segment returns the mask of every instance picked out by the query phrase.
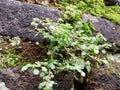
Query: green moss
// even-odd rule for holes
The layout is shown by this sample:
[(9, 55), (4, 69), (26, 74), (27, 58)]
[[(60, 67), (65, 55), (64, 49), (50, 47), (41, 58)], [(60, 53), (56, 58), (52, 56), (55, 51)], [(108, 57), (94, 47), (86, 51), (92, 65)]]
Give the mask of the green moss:
[(82, 1), (78, 4), (77, 5), (78, 8), (82, 10), (83, 13), (91, 13), (93, 15), (105, 18), (112, 21), (113, 22), (118, 23), (116, 24), (120, 24), (120, 13), (119, 9), (120, 11), (120, 6), (105, 6), (103, 0), (95, 0), (97, 1), (93, 0), (87, 0), (84, 2)]
[(107, 13), (104, 17), (116, 23), (120, 24), (120, 15), (118, 14), (108, 13), (110, 14)]
[(105, 6), (104, 1), (102, 0), (82, 0), (78, 1), (78, 0), (73, 1), (69, 0), (62, 0), (60, 4), (58, 5), (60, 5), (64, 8), (63, 9), (67, 6), (71, 4), (76, 5), (76, 7), (82, 11), (82, 13), (89, 13), (95, 16), (96, 16), (100, 17), (105, 18), (115, 23), (120, 24), (120, 13), (119, 9), (120, 11), (120, 6)]

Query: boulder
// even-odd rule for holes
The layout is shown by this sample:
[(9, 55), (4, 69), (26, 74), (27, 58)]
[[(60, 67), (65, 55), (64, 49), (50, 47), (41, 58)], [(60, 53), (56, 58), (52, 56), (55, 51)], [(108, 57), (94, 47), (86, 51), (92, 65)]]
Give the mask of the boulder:
[(120, 5), (120, 0), (104, 0), (106, 6), (107, 5)]
[(94, 24), (96, 30), (94, 31), (97, 32), (101, 32), (103, 35), (108, 41), (108, 42), (113, 43), (115, 43), (117, 47), (120, 47), (120, 25), (118, 25), (114, 23), (110, 22), (110, 21), (103, 18), (93, 16), (89, 14), (83, 14), (82, 18), (85, 22), (90, 21)]
[(18, 36), (22, 39), (24, 40), (37, 41), (42, 43), (43, 42), (47, 42), (46, 39), (44, 39), (42, 35), (35, 36), (36, 32), (37, 31), (29, 32), (30, 29), (33, 29), (31, 25), (29, 24), (32, 22), (33, 18), (38, 18), (42, 19), (49, 18), (54, 21), (57, 21), (58, 16), (59, 18), (60, 13), (59, 11), (55, 9), (49, 8), (43, 6), (32, 4), (25, 2), (21, 2), (13, 0), (0, 0), (0, 34), (3, 35), (14, 36)]

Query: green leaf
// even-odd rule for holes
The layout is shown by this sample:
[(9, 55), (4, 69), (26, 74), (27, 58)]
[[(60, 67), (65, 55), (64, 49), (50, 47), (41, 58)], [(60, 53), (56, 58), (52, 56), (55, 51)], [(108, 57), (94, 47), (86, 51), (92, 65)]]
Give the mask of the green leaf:
[(47, 55), (51, 55), (52, 53), (50, 49), (47, 53)]
[(54, 81), (50, 81), (49, 86), (51, 89), (53, 87), (54, 83)]
[(31, 24), (32, 26), (37, 27), (38, 26), (38, 22), (37, 24), (34, 20)]
[(50, 67), (51, 69), (55, 69), (55, 65), (54, 64), (50, 64)]
[(84, 56), (88, 54), (84, 51), (82, 51), (81, 55)]
[(33, 72), (34, 75), (39, 75), (40, 71), (38, 69), (34, 69)]
[(57, 28), (54, 26), (49, 26), (50, 31), (51, 30), (55, 30)]
[(45, 67), (41, 67), (42, 69), (42, 71), (47, 72), (47, 68)]
[(86, 45), (81, 45), (81, 49), (85, 50), (87, 47)]
[(39, 22), (41, 20), (38, 18), (33, 18), (33, 21), (35, 21)]
[(26, 66), (23, 66), (21, 70), (22, 71), (24, 71), (28, 69), (28, 68), (27, 64)]
[(41, 72), (40, 75), (40, 77), (44, 77), (45, 75), (45, 73)]
[(86, 67), (88, 74), (91, 70), (91, 67), (90, 66), (86, 66)]
[(97, 48), (95, 48), (94, 51), (95, 54), (99, 54), (99, 49)]
[(86, 73), (85, 75), (85, 72), (81, 71), (81, 76), (85, 77)]
[(104, 54), (106, 54), (106, 50), (104, 48), (101, 52)]
[(86, 66), (87, 72), (90, 72), (91, 70), (91, 65), (90, 61), (86, 61)]
[(40, 83), (38, 88), (41, 89), (45, 86), (45, 82), (42, 82)]

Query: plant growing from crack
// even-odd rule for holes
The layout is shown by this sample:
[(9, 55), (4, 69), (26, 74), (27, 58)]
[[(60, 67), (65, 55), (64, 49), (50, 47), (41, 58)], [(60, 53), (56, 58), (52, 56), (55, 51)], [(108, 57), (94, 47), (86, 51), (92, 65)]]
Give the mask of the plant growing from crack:
[[(28, 69), (28, 68), (32, 68), (35, 75), (39, 75), (42, 79), (42, 81), (39, 85), (39, 89), (48, 90), (53, 90), (53, 85), (57, 84), (54, 80), (53, 82), (54, 75), (59, 72), (66, 71), (73, 72), (75, 76), (75, 73), (80, 73), (82, 77), (85, 77), (88, 72), (90, 72), (91, 68), (94, 66), (96, 66), (91, 62), (95, 61), (98, 65), (102, 63), (103, 61), (99, 56), (100, 53), (104, 54), (106, 53), (105, 48), (109, 48), (111, 45), (107, 43), (106, 44), (106, 39), (99, 33), (95, 36), (92, 35), (92, 31), (87, 24), (80, 19), (80, 11), (75, 8), (77, 7), (72, 8), (69, 6), (70, 7), (66, 7), (66, 9), (65, 13), (62, 18), (59, 19), (58, 22), (52, 22), (51, 20), (47, 19), (43, 20), (36, 18), (34, 18), (33, 22), (30, 24), (36, 28), (34, 29), (38, 32), (36, 35), (40, 33), (45, 37), (43, 38), (48, 38), (50, 42), (49, 43), (47, 46), (47, 55), (45, 59), (41, 61), (41, 60), (36, 62), (33, 64), (28, 64), (22, 68), (22, 71), (24, 71)], [(40, 24), (44, 27), (42, 28), (38, 28), (39, 23)], [(86, 69), (87, 72), (83, 71)], [(74, 10), (74, 14), (73, 12)]]

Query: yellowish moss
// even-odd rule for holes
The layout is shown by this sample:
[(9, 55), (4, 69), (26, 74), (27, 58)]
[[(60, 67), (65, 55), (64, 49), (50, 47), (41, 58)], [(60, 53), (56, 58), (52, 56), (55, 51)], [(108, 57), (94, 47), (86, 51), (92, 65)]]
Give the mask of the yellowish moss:
[(119, 9), (120, 11), (120, 6), (105, 6), (103, 0), (87, 0), (89, 1), (86, 0), (84, 3), (83, 1), (77, 5), (79, 9), (81, 9), (83, 13), (91, 13), (93, 15), (105, 18), (111, 20), (111, 21), (116, 23), (119, 24), (120, 24), (120, 13)]
[(104, 17), (116, 23), (120, 24), (120, 14), (115, 14), (117, 13), (113, 14), (115, 13), (107, 13), (107, 15), (106, 13)]

